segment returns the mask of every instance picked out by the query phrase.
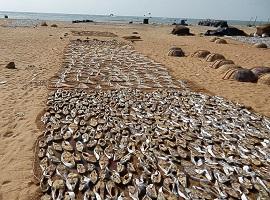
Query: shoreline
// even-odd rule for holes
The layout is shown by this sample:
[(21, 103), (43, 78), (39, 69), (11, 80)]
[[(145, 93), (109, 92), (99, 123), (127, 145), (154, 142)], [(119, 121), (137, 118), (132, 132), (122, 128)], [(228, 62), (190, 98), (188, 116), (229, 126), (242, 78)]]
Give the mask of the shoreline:
[[(106, 15), (101, 15), (79, 14), (75, 14), (53, 13), (47, 13), (25, 12), (18, 12), (0, 11), (0, 14), (6, 15), (10, 14), (12, 18), (10, 19), (27, 20), (38, 20), (45, 21), (47, 20), (54, 21), (69, 22), (75, 20), (87, 20), (85, 19), (96, 21), (96, 22), (115, 23), (119, 22), (124, 23), (128, 23), (132, 21), (136, 23), (142, 23), (144, 18), (148, 18), (150, 21), (150, 23), (158, 24), (162, 24), (169, 25), (175, 22), (180, 22), (181, 19), (186, 19), (189, 25), (197, 25), (199, 21), (206, 20), (220, 20), (227, 21), (230, 26), (239, 25), (246, 26), (254, 23), (250, 20), (228, 19), (218, 19), (204, 18), (200, 18), (174, 17), (170, 17), (148, 16), (124, 16), (112, 15), (114, 16)], [(255, 21), (255, 25), (262, 24), (266, 24), (270, 21), (259, 21)]]

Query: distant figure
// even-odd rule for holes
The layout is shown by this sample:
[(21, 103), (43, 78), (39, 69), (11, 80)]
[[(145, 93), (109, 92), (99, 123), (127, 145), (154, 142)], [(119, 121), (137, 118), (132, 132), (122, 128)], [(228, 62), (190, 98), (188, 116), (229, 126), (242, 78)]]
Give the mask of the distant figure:
[(5, 15), (4, 18), (7, 19), (8, 19), (8, 15)]
[(181, 23), (177, 23), (175, 19), (174, 22), (172, 25), (178, 25), (187, 26), (189, 25), (185, 22), (188, 20), (185, 19), (183, 19), (179, 22)]
[(151, 15), (150, 11), (148, 14), (148, 18), (145, 14), (144, 16), (145, 18), (143, 20), (143, 24), (149, 24), (149, 19), (152, 18)]
[(188, 26), (189, 25), (185, 22), (188, 21), (184, 19), (182, 20), (181, 21), (180, 25)]
[(149, 20), (150, 19), (146, 18), (143, 20), (143, 24), (149, 24)]

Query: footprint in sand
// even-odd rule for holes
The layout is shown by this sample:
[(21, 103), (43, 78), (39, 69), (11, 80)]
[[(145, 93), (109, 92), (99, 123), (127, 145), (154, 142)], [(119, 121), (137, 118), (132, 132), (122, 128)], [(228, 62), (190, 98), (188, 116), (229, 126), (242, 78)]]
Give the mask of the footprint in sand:
[(13, 131), (7, 130), (9, 131), (6, 131), (3, 135), (3, 137), (8, 138), (12, 137), (14, 135)]
[[(4, 185), (11, 183), (11, 181), (10, 180), (7, 180), (3, 181), (1, 185), (3, 186)], [(1, 199), (1, 198), (0, 197), (0, 199)]]

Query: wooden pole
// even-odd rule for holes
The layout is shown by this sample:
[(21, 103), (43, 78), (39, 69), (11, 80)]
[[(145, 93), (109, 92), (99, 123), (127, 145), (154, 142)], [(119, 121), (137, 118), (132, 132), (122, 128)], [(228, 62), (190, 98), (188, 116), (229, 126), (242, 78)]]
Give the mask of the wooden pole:
[(256, 18), (255, 18), (253, 26), (255, 26), (256, 25), (257, 17), (256, 15)]

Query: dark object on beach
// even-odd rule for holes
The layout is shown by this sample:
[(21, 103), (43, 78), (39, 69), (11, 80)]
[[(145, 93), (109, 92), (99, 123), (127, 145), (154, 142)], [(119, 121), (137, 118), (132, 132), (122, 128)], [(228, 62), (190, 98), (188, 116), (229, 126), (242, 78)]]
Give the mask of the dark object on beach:
[(149, 24), (149, 20), (150, 19), (147, 18), (143, 19), (143, 24)]
[(185, 54), (182, 49), (177, 47), (174, 47), (170, 49), (168, 53), (168, 56), (180, 57), (184, 57), (185, 55)]
[(180, 23), (180, 25), (187, 26), (189, 25), (185, 22), (188, 21), (186, 19), (182, 19)]
[(255, 67), (251, 69), (252, 72), (258, 77), (259, 77), (265, 74), (270, 74), (270, 67), (266, 67), (263, 66), (259, 67)]
[(253, 45), (255, 48), (268, 48), (266, 44), (264, 43), (257, 43)]
[(236, 71), (234, 75), (234, 79), (240, 82), (257, 82), (258, 80), (258, 78), (251, 70), (247, 69), (240, 69)]
[(93, 23), (95, 21), (91, 20), (76, 20), (72, 21), (72, 23)]
[(216, 39), (215, 42), (217, 44), (227, 44), (227, 41), (224, 39)]
[(55, 27), (55, 28), (59, 26), (56, 24), (52, 24), (51, 27)]
[(15, 63), (13, 62), (11, 62), (7, 64), (6, 67), (8, 69), (16, 69)]
[(185, 22), (188, 20), (181, 20), (181, 23), (180, 24), (184, 26), (188, 26), (189, 25)]
[(191, 55), (191, 57), (202, 58), (206, 58), (210, 53), (210, 51), (204, 50), (199, 50), (197, 51)]
[(141, 40), (141, 37), (140, 36), (136, 36), (132, 35), (134, 36), (124, 36), (123, 38), (126, 40), (133, 41), (137, 41)]
[(60, 37), (61, 41), (63, 38), (64, 37)]
[(8, 15), (4, 15), (4, 18), (7, 19), (8, 19)]
[(209, 62), (213, 62), (217, 60), (225, 60), (225, 57), (223, 55), (215, 53), (213, 53), (209, 54), (206, 58), (206, 61)]
[(172, 34), (180, 36), (190, 35), (194, 35), (190, 33), (190, 29), (182, 25), (178, 25), (172, 30)]
[(257, 29), (255, 34), (259, 36), (268, 35), (269, 37), (270, 33), (270, 24), (266, 24), (261, 26), (256, 27), (256, 29)]
[(43, 22), (42, 21), (41, 26), (47, 26), (49, 25), (45, 22)]
[(138, 34), (138, 32), (134, 32), (131, 34)]
[(223, 27), (221, 28), (225, 27), (228, 27), (228, 25), (227, 21), (220, 21), (222, 22), (218, 22), (214, 24), (214, 27)]
[(180, 23), (177, 23), (175, 22), (171, 25), (178, 25), (187, 26), (189, 25), (185, 22), (187, 21), (185, 18), (183, 21), (182, 19)]
[(203, 20), (198, 22), (198, 25), (205, 26), (211, 26), (224, 28), (222, 27), (228, 27), (228, 25), (227, 21), (221, 20), (211, 20), (207, 19), (209, 20)]
[(209, 30), (203, 35), (208, 36), (225, 36), (223, 35), (232, 36), (247, 36), (247, 34), (243, 31), (234, 27), (225, 27), (223, 28), (219, 28), (216, 30)]
[(129, 24), (133, 24), (133, 21), (130, 21)]

